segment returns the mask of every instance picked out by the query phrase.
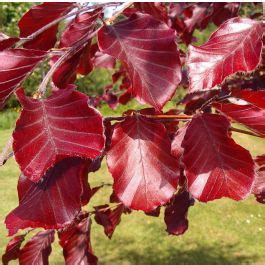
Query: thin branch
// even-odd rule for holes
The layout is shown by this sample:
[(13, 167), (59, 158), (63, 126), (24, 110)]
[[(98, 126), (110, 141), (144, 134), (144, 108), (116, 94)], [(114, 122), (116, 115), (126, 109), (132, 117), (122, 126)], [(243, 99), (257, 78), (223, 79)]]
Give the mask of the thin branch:
[[(81, 50), (86, 44), (89, 39), (93, 38), (104, 25), (105, 24), (103, 24), (96, 30), (79, 41), (72, 47), (67, 50), (54, 64), (47, 73), (39, 87), (37, 94), (39, 97), (43, 97), (47, 89), (47, 88), (49, 81), (54, 73), (60, 65), (72, 56)], [(124, 9), (125, 9), (133, 3), (127, 3), (122, 9), (118, 11), (110, 18), (105, 21), (105, 23), (113, 21), (122, 13)], [(93, 9), (98, 8), (98, 4), (97, 7), (93, 6)], [(106, 5), (107, 4), (103, 5), (106, 6)]]
[(7, 160), (11, 157), (12, 157), (13, 153), (12, 151), (10, 154), (10, 150), (12, 147), (13, 141), (13, 137), (11, 136), (6, 144), (6, 146), (4, 147), (0, 156), (0, 166), (4, 165)]
[(236, 128), (232, 127), (230, 127), (230, 131), (236, 132), (244, 134), (253, 136), (263, 138), (265, 138), (257, 134), (250, 131)]
[(24, 38), (21, 38), (19, 42), (17, 43), (16, 47), (20, 47), (21, 46), (27, 42), (32, 40), (44, 32), (48, 29), (64, 20), (68, 18), (79, 14), (83, 12), (96, 9), (102, 7), (110, 6), (115, 5), (115, 6), (121, 4), (119, 3), (102, 3), (104, 4), (99, 4), (91, 6), (79, 7), (79, 9), (77, 11), (68, 13), (67, 14), (56, 19), (46, 25), (40, 29), (36, 31), (30, 35)]
[[(186, 121), (190, 120), (194, 117), (191, 115), (184, 115), (186, 114), (180, 115), (169, 115), (165, 114), (157, 115), (147, 115), (139, 114), (142, 116), (149, 119), (158, 120), (162, 122), (165, 121), (171, 121), (176, 120), (181, 121), (179, 120)], [(107, 121), (122, 121), (127, 117), (125, 116), (108, 116), (104, 118)]]
[(110, 25), (122, 12), (133, 4), (133, 2), (129, 2), (127, 3), (125, 2), (123, 7), (119, 10), (110, 18), (105, 21), (104, 20), (105, 24)]
[(69, 49), (55, 62), (46, 75), (43, 80), (39, 87), (38, 92), (39, 96), (41, 97), (45, 94), (49, 81), (54, 73), (60, 65), (72, 56), (81, 50), (87, 43), (88, 39), (92, 38), (96, 35), (100, 28), (98, 29), (92, 33), (86, 36), (82, 39), (75, 45)]
[(191, 115), (187, 115), (183, 114), (175, 115), (162, 114), (160, 115), (142, 115), (148, 118), (156, 120), (189, 120), (193, 118), (193, 116)]

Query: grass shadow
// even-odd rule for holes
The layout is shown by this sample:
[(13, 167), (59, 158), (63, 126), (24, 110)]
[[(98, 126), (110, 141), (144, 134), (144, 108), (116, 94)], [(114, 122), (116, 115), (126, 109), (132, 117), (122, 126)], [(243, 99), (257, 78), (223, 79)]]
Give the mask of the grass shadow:
[(238, 249), (237, 245), (231, 245), (216, 245), (212, 247), (199, 245), (189, 250), (186, 249), (182, 251), (182, 250), (174, 248), (174, 246), (166, 248), (166, 251), (160, 252), (159, 247), (155, 248), (147, 247), (143, 251), (135, 249), (129, 250), (120, 248), (119, 251), (120, 255), (119, 260), (115, 260), (101, 261), (100, 264), (109, 265), (121, 265), (125, 264), (136, 265), (231, 265), (254, 264), (258, 260), (256, 256), (245, 254), (240, 253), (240, 256), (238, 253)]

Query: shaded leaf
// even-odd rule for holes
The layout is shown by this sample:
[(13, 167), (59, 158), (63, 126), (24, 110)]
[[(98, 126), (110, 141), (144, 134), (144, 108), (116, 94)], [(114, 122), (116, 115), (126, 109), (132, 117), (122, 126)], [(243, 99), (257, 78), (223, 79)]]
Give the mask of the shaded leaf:
[(165, 203), (171, 198), (176, 188), (178, 182), (179, 166), (179, 161), (170, 155), (170, 140), (167, 134), (164, 126), (160, 123), (149, 120), (138, 114), (133, 115), (135, 116), (126, 117), (124, 121), (115, 125), (110, 148), (107, 154), (107, 163), (110, 171), (114, 179), (114, 190), (119, 199), (126, 207), (137, 210), (142, 210), (148, 212)]
[(245, 90), (247, 89), (241, 90), (237, 89), (232, 91), (232, 96), (242, 99), (248, 102), (249, 103), (254, 105), (259, 108), (265, 109), (265, 91), (261, 90), (257, 91), (249, 90)]
[(40, 180), (47, 170), (56, 163), (67, 157), (72, 157), (76, 156), (90, 159), (94, 159), (101, 155), (104, 145), (103, 124), (102, 118), (99, 112), (91, 107), (87, 104), (88, 97), (84, 94), (73, 90), (73, 87), (68, 87), (68, 89), (55, 92), (54, 95), (46, 99), (39, 100), (26, 97), (21, 89), (17, 93), (19, 100), (22, 105), (23, 109), (19, 118), (16, 124), (16, 128), (13, 134), (14, 141), (13, 146), (15, 157), (24, 175), (31, 180), (36, 182)]
[(0, 33), (0, 51), (7, 49), (13, 46), (19, 39), (20, 38), (13, 37), (9, 37), (2, 33)]
[(146, 13), (154, 17), (155, 18), (164, 22), (167, 23), (168, 17), (167, 12), (167, 8), (165, 4), (166, 3), (152, 2), (135, 2), (134, 5), (140, 12)]
[[(91, 45), (91, 38), (87, 38), (87, 43), (80, 48), (68, 59), (59, 66), (53, 75), (53, 81), (57, 87), (62, 88), (71, 83), (75, 81), (77, 73), (85, 75), (92, 71), (93, 65), (91, 59), (90, 49)], [(97, 9), (97, 10), (80, 14), (70, 23), (62, 34), (59, 45), (60, 48), (68, 48), (73, 46), (80, 40), (85, 38), (94, 31), (95, 24), (96, 20), (101, 13), (101, 9)], [(56, 61), (58, 57), (54, 57), (53, 60)]]
[(185, 136), (188, 125), (184, 125), (186, 126), (179, 128), (177, 132), (175, 133), (174, 138), (171, 145), (171, 154), (175, 157), (179, 159), (183, 154), (184, 150), (183, 145), (182, 147), (183, 140)]
[(23, 242), (25, 238), (25, 235), (18, 235), (20, 236), (16, 236), (9, 241), (7, 246), (5, 252), (2, 257), (2, 261), (3, 265), (7, 265), (11, 260), (15, 260), (18, 258), (20, 250), (21, 245)]
[(60, 162), (48, 171), (41, 182), (35, 183), (31, 181), (21, 174), (18, 184), (19, 206), (9, 213), (5, 220), (6, 226), (9, 231), (9, 235), (15, 234), (19, 229), (23, 229), (29, 227), (42, 227), (46, 229), (53, 229), (61, 228), (72, 221), (81, 209), (81, 205), (88, 200), (88, 193), (87, 189), (89, 189), (87, 182), (88, 166), (89, 166), (88, 162), (77, 158), (69, 158)]
[(228, 133), (230, 123), (224, 116), (213, 114), (201, 114), (195, 116), (189, 124), (183, 141), (182, 146), (184, 148), (183, 161), (188, 184), (188, 189), (192, 196), (197, 199), (204, 202), (226, 197), (236, 200), (240, 200), (246, 198), (250, 191), (254, 180), (254, 163), (250, 154), (246, 149), (235, 143)]
[[(55, 3), (49, 2), (45, 2), (45, 3), (38, 5), (32, 7), (28, 12), (23, 15), (18, 24), (20, 31), (20, 37), (25, 38), (63, 15), (67, 13), (74, 7), (74, 3), (54, 2)], [(48, 50), (54, 46), (56, 41), (56, 36), (58, 28), (58, 24), (50, 27), (38, 36), (32, 40), (24, 44), (24, 47), (29, 49)]]
[(175, 42), (175, 32), (165, 24), (155, 19), (151, 16), (146, 14), (136, 13), (128, 19), (110, 26), (105, 26), (98, 32), (98, 41), (100, 49), (104, 52), (122, 61), (128, 66), (130, 78), (132, 81), (132, 87), (130, 92), (142, 103), (149, 103), (157, 109), (161, 109), (164, 105), (173, 95), (181, 79), (181, 70), (179, 54)]
[(40, 61), (44, 59), (46, 53), (41, 51), (20, 49), (11, 49), (9, 50), (0, 51), (0, 106), (1, 108), (7, 99), (34, 68)]
[(214, 32), (206, 43), (198, 47), (190, 46), (187, 64), (189, 68), (190, 88), (190, 92), (199, 91), (205, 89), (209, 89), (223, 82), (226, 77), (234, 73), (241, 71), (248, 72), (254, 70), (260, 61), (262, 45), (262, 37), (263, 31), (261, 22), (256, 21), (246, 18), (241, 18), (237, 17), (228, 20), (224, 23)]
[(166, 230), (169, 234), (174, 235), (181, 235), (185, 233), (185, 232), (188, 228), (188, 218), (187, 220), (188, 211), (189, 207), (194, 205), (194, 200), (187, 191), (182, 191), (182, 192), (175, 195), (169, 205), (166, 206), (164, 220), (167, 226)]
[(148, 216), (156, 217), (159, 217), (160, 213), (161, 207), (157, 207), (157, 208), (150, 212), (146, 212), (144, 213)]
[(97, 257), (93, 253), (90, 241), (91, 218), (85, 218), (79, 223), (62, 232), (59, 233), (60, 244), (62, 247), (66, 265), (76, 265), (80, 264), (89, 265), (97, 265)]
[(263, 137), (265, 137), (265, 109), (263, 109), (259, 108), (254, 105), (250, 104), (244, 105), (239, 105), (231, 103), (217, 103), (213, 105), (216, 108), (220, 111), (227, 116), (240, 123), (246, 126), (253, 131)]
[[(194, 33), (193, 32), (196, 28), (200, 28), (203, 29), (204, 27), (202, 24), (203, 21), (206, 15), (208, 7), (209, 7), (210, 3), (199, 3), (195, 5), (186, 8), (193, 13), (185, 18), (184, 22), (187, 28), (184, 30), (186, 30), (190, 33)], [(187, 13), (187, 10), (186, 11)]]
[(112, 209), (108, 208), (110, 206), (106, 204), (107, 205), (103, 205), (95, 207), (95, 220), (98, 224), (103, 226), (104, 228), (104, 233), (111, 239), (112, 236), (115, 230), (117, 225), (119, 225), (119, 224), (121, 220), (121, 216), (124, 210), (124, 206), (121, 204), (116, 207), (117, 208)]
[(48, 259), (50, 255), (52, 250), (51, 245), (53, 243), (54, 239), (54, 230), (47, 230), (38, 233), (29, 240), (21, 250), (19, 256), (19, 264), (22, 265), (36, 264), (41, 265), (47, 265), (49, 264)]
[(229, 2), (231, 3), (223, 2), (215, 2), (217, 3), (213, 3), (213, 13), (211, 14), (213, 23), (218, 26), (220, 25), (225, 21), (233, 17), (235, 17), (239, 14), (238, 13), (240, 7), (240, 3), (235, 3)]

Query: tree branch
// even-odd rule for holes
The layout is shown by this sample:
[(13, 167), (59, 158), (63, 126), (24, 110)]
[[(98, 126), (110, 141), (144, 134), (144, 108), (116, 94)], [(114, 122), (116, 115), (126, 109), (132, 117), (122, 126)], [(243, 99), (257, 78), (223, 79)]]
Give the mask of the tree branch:
[(123, 7), (119, 10), (110, 18), (105, 21), (105, 24), (110, 25), (122, 12), (133, 4), (133, 2), (129, 2), (127, 3), (125, 2)]
[(67, 14), (56, 19), (46, 25), (40, 29), (36, 31), (27, 37), (23, 38), (22, 37), (18, 43), (17, 43), (16, 47), (19, 47), (23, 45), (27, 42), (32, 40), (44, 32), (48, 29), (64, 20), (68, 18), (79, 14), (83, 12), (96, 9), (102, 7), (110, 6), (114, 5), (115, 6), (121, 4), (119, 3), (102, 3), (104, 4), (99, 4), (91, 6), (79, 7), (79, 9), (77, 11), (68, 13)]
[(236, 132), (244, 134), (253, 136), (263, 138), (263, 137), (257, 134), (250, 131), (236, 128), (232, 127), (231, 126), (229, 130), (233, 132)]
[[(94, 37), (97, 33), (104, 25), (104, 24), (97, 29), (93, 32), (77, 42), (74, 46), (70, 48), (57, 60), (47, 73), (39, 87), (37, 94), (38, 97), (43, 97), (47, 89), (47, 84), (48, 86), (49, 81), (54, 73), (60, 65), (72, 56), (81, 50), (86, 44), (89, 39)], [(104, 23), (109, 23), (115, 20), (124, 10), (125, 9), (133, 3), (127, 3), (123, 8), (115, 13), (111, 18), (107, 19)], [(106, 6), (106, 4), (100, 4), (102, 5), (93, 6), (93, 9), (97, 8), (100, 6)], [(87, 9), (88, 8), (84, 9), (87, 10)]]

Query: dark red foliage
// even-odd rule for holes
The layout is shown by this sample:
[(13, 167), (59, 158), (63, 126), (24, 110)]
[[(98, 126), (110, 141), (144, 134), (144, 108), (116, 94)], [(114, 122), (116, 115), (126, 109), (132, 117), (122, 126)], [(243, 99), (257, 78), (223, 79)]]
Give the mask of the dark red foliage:
[(254, 163), (249, 152), (247, 150), (235, 143), (228, 133), (230, 123), (224, 116), (213, 114), (200, 114), (195, 116), (189, 124), (183, 141), (182, 146), (184, 148), (183, 161), (185, 168), (185, 173), (187, 177), (188, 189), (192, 196), (201, 201), (205, 202), (224, 197), (228, 197), (235, 200), (240, 200), (245, 198), (250, 193), (254, 178)]
[(257, 175), (254, 184), (252, 192), (254, 193), (258, 202), (265, 204), (265, 155), (261, 155), (263, 156), (258, 156), (255, 160), (258, 166), (257, 171)]
[(255, 106), (262, 109), (265, 109), (265, 91), (261, 90), (260, 91), (246, 90), (233, 90), (231, 95), (237, 98), (242, 99)]
[(94, 44), (93, 44), (90, 49), (91, 53), (90, 58), (94, 67), (97, 68), (102, 68), (113, 69), (115, 66), (115, 62), (116, 62), (115, 58), (111, 56), (100, 51), (97, 44), (98, 43)]
[(42, 227), (46, 229), (61, 228), (70, 223), (80, 211), (82, 205), (88, 202), (89, 188), (87, 180), (89, 162), (76, 158), (77, 159), (69, 158), (60, 162), (54, 167), (48, 171), (41, 181), (36, 184), (21, 174), (18, 185), (19, 206), (9, 213), (5, 221), (7, 227), (9, 231), (9, 235), (13, 235), (20, 229), (31, 227)]
[[(130, 3), (81, 3), (47, 2), (33, 7), (19, 20), (20, 37), (10, 37), (0, 32), (0, 108), (4, 106), (10, 96), (15, 92), (22, 107), (12, 136), (0, 155), (0, 167), (13, 155), (21, 170), (17, 188), (20, 204), (6, 216), (5, 223), (10, 235), (14, 235), (18, 230), (30, 228), (45, 229), (34, 236), (20, 249), (24, 238), (29, 232), (13, 238), (8, 244), (2, 259), (4, 265), (14, 259), (19, 259), (19, 264), (47, 264), (56, 230), (62, 247), (66, 265), (96, 265), (98, 260), (93, 253), (90, 240), (91, 219), (94, 214), (96, 222), (104, 227), (105, 234), (111, 238), (123, 214), (134, 214), (134, 210), (142, 210), (146, 215), (157, 217), (165, 206), (164, 220), (169, 234), (181, 236), (188, 228), (188, 208), (194, 204), (195, 199), (205, 202), (226, 197), (236, 200), (244, 199), (252, 193), (260, 203), (265, 203), (265, 155), (257, 157), (254, 162), (249, 152), (233, 140), (234, 132), (265, 138), (265, 73), (264, 26), (262, 22), (261, 4), (252, 4), (225, 2), (179, 3), (140, 2)], [(88, 174), (99, 170), (105, 162), (105, 154), (109, 171), (114, 179), (108, 183), (99, 183), (91, 188), (88, 182)], [(106, 187), (112, 188), (109, 200), (96, 207), (90, 199), (101, 188), (104, 196)], [(203, 45), (196, 47), (189, 44), (202, 39), (197, 36), (212, 30), (211, 22), (218, 27)], [(41, 83), (24, 92), (21, 86), (27, 87), (39, 72), (36, 68), (40, 65), (43, 75)], [(92, 92), (88, 95), (75, 91), (75, 83), (91, 84), (95, 76), (97, 84), (86, 88), (76, 88)], [(104, 113), (106, 104), (115, 111), (110, 116), (104, 117), (94, 108), (100, 108)], [(249, 130), (238, 129), (230, 126), (230, 121), (244, 124)], [(96, 76), (101, 70), (89, 75), (96, 68), (105, 68), (105, 76)], [(129, 106), (121, 107), (127, 110), (118, 116), (121, 104), (125, 105), (132, 100)], [(142, 104), (150, 104), (151, 108), (136, 105), (135, 98)], [(88, 75), (84, 83), (79, 81), (79, 75)], [(93, 211), (84, 211), (84, 205)], [(244, 13), (244, 19), (237, 15)], [(179, 92), (173, 97), (178, 88)]]
[(107, 153), (107, 163), (110, 171), (114, 179), (114, 191), (125, 206), (137, 210), (141, 210), (149, 212), (153, 210), (157, 207), (167, 202), (172, 196), (176, 188), (178, 181), (178, 160), (174, 158), (170, 155), (170, 141), (166, 133), (165, 127), (161, 124), (143, 117), (139, 113), (133, 116), (127, 118), (122, 122), (115, 125), (110, 149)]
[(167, 8), (165, 4), (166, 3), (152, 2), (135, 2), (134, 5), (138, 10), (144, 13), (146, 13), (153, 16), (155, 18), (162, 21), (167, 23), (168, 19)]
[(160, 213), (160, 211), (161, 207), (157, 207), (157, 208), (150, 212), (145, 212), (146, 215), (154, 217), (159, 217)]
[(7, 99), (16, 89), (27, 76), (41, 60), (45, 57), (46, 53), (41, 51), (20, 49), (12, 49), (8, 50), (0, 51), (0, 106), (1, 108)]
[(160, 110), (164, 105), (173, 95), (181, 79), (181, 72), (179, 54), (174, 39), (176, 34), (167, 25), (155, 19), (152, 16), (145, 14), (138, 13), (133, 15), (128, 19), (111, 26), (106, 26), (101, 29), (98, 34), (98, 40), (100, 49), (104, 52), (124, 62), (128, 67), (130, 77), (132, 82), (131, 93), (142, 103), (148, 103)]
[(180, 103), (185, 105), (185, 108), (184, 113), (188, 115), (192, 115), (193, 114), (198, 110), (202, 108), (208, 102), (209, 102), (214, 99), (217, 98), (220, 93), (220, 91), (218, 90), (211, 90), (209, 91), (200, 91), (192, 93), (187, 94), (182, 100)]
[(219, 26), (225, 21), (233, 17), (235, 17), (239, 14), (238, 13), (240, 7), (240, 3), (235, 3), (229, 2), (231, 3), (223, 2), (215, 2), (217, 3), (213, 3), (213, 10), (210, 16), (215, 25)]
[(192, 33), (196, 28), (204, 29), (205, 27), (205, 25), (203, 24), (205, 16), (206, 16), (208, 7), (210, 6), (210, 3), (200, 3), (197, 5), (191, 6), (186, 8), (183, 12), (190, 13), (188, 12), (192, 13), (190, 15), (186, 15), (186, 20), (185, 18), (184, 22), (186, 26), (186, 30), (188, 33)]
[(189, 46), (189, 54), (187, 64), (189, 68), (190, 88), (189, 87), (190, 92), (199, 91), (205, 89), (209, 89), (223, 82), (226, 77), (234, 73), (241, 71), (251, 71), (255, 69), (259, 62), (261, 53), (263, 28), (261, 23), (247, 18), (240, 18), (239, 17), (228, 20), (217, 29), (206, 43), (199, 47)]
[(76, 49), (75, 53), (71, 56), (62, 64), (58, 68), (55, 72), (53, 76), (53, 81), (58, 88), (64, 88), (66, 85), (75, 81), (77, 73), (84, 75), (86, 75), (91, 72), (93, 68), (93, 64), (91, 60), (91, 54), (90, 49), (92, 38), (89, 38), (89, 35), (93, 32), (95, 25), (96, 20), (101, 13), (101, 9), (91, 12), (83, 13), (79, 15), (70, 23), (62, 34), (59, 45), (60, 48), (68, 48), (74, 46), (81, 39), (88, 38), (86, 44)]
[(25, 235), (19, 235), (17, 236), (16, 236), (9, 241), (7, 247), (6, 245), (6, 250), (3, 256), (2, 257), (2, 261), (3, 265), (7, 265), (11, 260), (15, 260), (18, 258), (20, 251), (20, 249), (21, 245), (25, 239)]
[(93, 253), (90, 241), (91, 219), (89, 218), (85, 218), (78, 223), (63, 231), (59, 233), (59, 238), (60, 242), (59, 242), (63, 249), (63, 253), (65, 260), (65, 264), (68, 265), (86, 264), (87, 265), (97, 265), (97, 257)]
[(183, 140), (185, 136), (187, 128), (188, 128), (188, 124), (187, 124), (183, 127), (179, 128), (177, 132), (175, 134), (172, 142), (171, 149), (171, 154), (175, 157), (179, 159), (183, 155), (184, 149), (182, 145)]
[(36, 264), (41, 265), (47, 265), (49, 264), (48, 259), (52, 251), (51, 244), (53, 243), (54, 239), (54, 234), (55, 234), (54, 230), (47, 230), (38, 233), (29, 240), (21, 250), (19, 254), (19, 264), (22, 265)]
[(23, 108), (19, 119), (16, 124), (16, 128), (13, 134), (14, 142), (13, 147), (16, 160), (20, 167), (23, 174), (31, 180), (36, 182), (39, 181), (48, 169), (64, 158), (76, 156), (86, 158), (93, 159), (100, 156), (104, 147), (103, 122), (100, 113), (88, 106), (87, 102), (88, 98), (86, 95), (73, 90), (73, 87), (69, 87), (64, 91), (59, 91), (54, 93), (54, 95), (46, 99), (38, 100), (24, 96), (23, 90), (18, 90), (17, 95)]
[(183, 190), (185, 191), (181, 191), (173, 197), (170, 203), (166, 206), (164, 219), (167, 226), (166, 230), (169, 234), (174, 235), (181, 235), (185, 233), (185, 232), (188, 228), (188, 221), (187, 216), (189, 207), (194, 205), (194, 200), (187, 191)]
[[(18, 24), (20, 31), (20, 37), (24, 38), (39, 30), (48, 24), (54, 21), (64, 14), (70, 11), (74, 7), (74, 3), (54, 2), (55, 3), (50, 2), (46, 2), (40, 5), (34, 6), (20, 19)], [(51, 27), (50, 27), (38, 36), (24, 45), (24, 47), (29, 49), (48, 50), (54, 46), (56, 41), (56, 36), (58, 28), (58, 23)]]
[(0, 33), (0, 51), (7, 49), (13, 46), (19, 39), (20, 38), (13, 37), (9, 37), (2, 33)]
[(218, 103), (214, 104), (214, 108), (215, 107), (224, 114), (234, 120), (246, 126), (253, 131), (263, 137), (265, 137), (265, 109), (262, 109), (251, 104), (241, 105), (239, 105), (231, 103)]
[(113, 210), (111, 207), (110, 209), (108, 204), (104, 205), (103, 205), (95, 207), (95, 220), (96, 222), (104, 227), (104, 233), (111, 239), (112, 236), (115, 230), (117, 225), (119, 224), (121, 220), (121, 216), (124, 210), (124, 205), (120, 204), (116, 206)]

